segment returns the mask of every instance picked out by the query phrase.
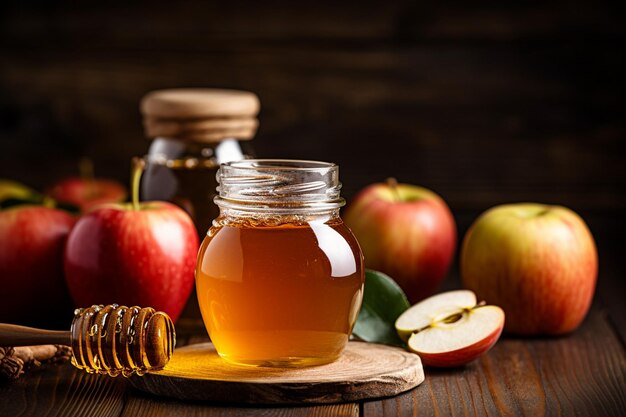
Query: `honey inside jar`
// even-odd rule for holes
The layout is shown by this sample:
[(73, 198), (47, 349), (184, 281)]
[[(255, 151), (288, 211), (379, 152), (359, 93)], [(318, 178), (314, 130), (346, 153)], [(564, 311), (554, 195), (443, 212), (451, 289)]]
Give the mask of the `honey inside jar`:
[[(233, 206), (221, 201), (221, 214), (210, 229), (200, 249), (196, 274), (196, 290), (204, 322), (217, 351), (224, 359), (235, 363), (262, 366), (302, 366), (326, 363), (337, 359), (347, 342), (361, 305), (364, 281), (362, 256), (357, 241), (339, 217), (337, 203), (330, 204), (331, 209), (318, 210), (309, 206), (295, 214), (300, 203), (292, 201), (288, 205), (268, 203), (257, 212), (239, 201)], [(281, 176), (282, 181), (291, 176), (283, 172)], [(299, 193), (296, 201), (308, 198)]]

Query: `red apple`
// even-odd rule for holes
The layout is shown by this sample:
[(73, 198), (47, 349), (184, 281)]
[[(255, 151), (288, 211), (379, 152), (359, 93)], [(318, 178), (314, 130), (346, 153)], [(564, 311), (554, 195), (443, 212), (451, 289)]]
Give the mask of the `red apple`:
[(433, 293), (442, 281), (448, 270), (453, 256), (456, 243), (456, 229), (454, 219), (446, 203), (432, 191), (421, 187), (405, 184), (398, 184), (393, 180), (384, 183), (372, 184), (361, 191), (348, 208), (344, 216), (345, 223), (349, 226), (359, 242), (365, 257), (365, 264), (369, 268), (381, 271), (393, 277), (413, 303)]
[(59, 202), (71, 204), (80, 208), (81, 212), (86, 212), (99, 205), (109, 203), (118, 203), (124, 201), (127, 195), (126, 188), (121, 184), (115, 181), (106, 179), (87, 179), (76, 177), (72, 177), (61, 181), (54, 185), (47, 193), (50, 197)]
[(77, 223), (68, 239), (65, 252), (65, 274), (72, 298), (77, 306), (89, 306), (93, 304), (116, 304), (149, 306), (166, 313), (175, 321), (181, 312), (191, 292), (194, 280), (194, 271), (198, 246), (198, 236), (192, 221), (183, 210), (172, 204), (164, 202), (147, 202), (136, 205), (109, 205), (96, 208), (82, 217)]
[(396, 328), (401, 338), (408, 340), (408, 348), (418, 354), (425, 365), (436, 367), (453, 367), (467, 364), (487, 352), (494, 345), (501, 335), (505, 320), (504, 312), (498, 306), (486, 306), (482, 304), (477, 304), (475, 294), (466, 290), (460, 290), (442, 293), (426, 299), (405, 311), (396, 321)]
[(0, 291), (2, 298), (0, 305), (0, 322), (6, 322), (33, 325), (70, 323), (72, 306), (63, 276), (63, 248), (67, 237), (76, 219), (64, 211), (41, 206), (21, 205), (0, 210)]
[(507, 316), (506, 331), (526, 335), (557, 335), (571, 332), (579, 326), (589, 309), (595, 288), (598, 264), (596, 248), (592, 235), (584, 222), (576, 213), (565, 207), (526, 203), (497, 206), (482, 214), (471, 227), (464, 239), (461, 256), (461, 271), (463, 284), (481, 297), (502, 307)]

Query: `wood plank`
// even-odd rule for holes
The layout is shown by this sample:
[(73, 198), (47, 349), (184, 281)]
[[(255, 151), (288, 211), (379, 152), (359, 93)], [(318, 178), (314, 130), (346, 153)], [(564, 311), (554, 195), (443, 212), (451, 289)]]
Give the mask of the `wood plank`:
[[(564, 0), (542, 4), (517, 1), (500, 4), (488, 2), (470, 6), (448, 1), (427, 4), (395, 1), (372, 4), (303, 1), (294, 8), (278, 7), (278, 2), (248, 5), (206, 4), (192, 1), (176, 7), (146, 7), (146, 0), (122, 7), (107, 3), (68, 7), (6, 6), (1, 27), (3, 53), (0, 82), (4, 151), (0, 156), (0, 176), (14, 177), (40, 187), (49, 186), (54, 177), (76, 173), (76, 161), (81, 154), (94, 156), (99, 174), (128, 180), (119, 164), (146, 150), (137, 109), (139, 97), (149, 89), (170, 86), (210, 85), (251, 89), (262, 99), (261, 128), (254, 144), (260, 156), (335, 160), (341, 165), (345, 196), (349, 198), (361, 187), (389, 176), (434, 188), (456, 208), (484, 209), (498, 202), (529, 200), (563, 204), (575, 208), (626, 210), (624, 153), (622, 144), (626, 129), (622, 115), (625, 65), (621, 54), (626, 27), (611, 7), (584, 0), (573, 8)], [(23, 170), (24, 157), (39, 169)]]
[(7, 416), (55, 416), (118, 417), (123, 408), (126, 381), (122, 378), (112, 378), (107, 376), (91, 375), (78, 370), (67, 363), (59, 366), (49, 366), (29, 372), (16, 381), (0, 383), (0, 415)]
[(622, 342), (626, 347), (626, 304), (623, 299), (626, 292), (626, 264), (624, 260), (624, 253), (623, 238), (626, 227), (626, 222), (621, 214), (616, 212), (612, 215), (605, 214), (599, 219), (592, 218), (586, 219), (595, 238), (599, 257), (599, 269), (600, 273), (597, 284), (596, 297), (602, 307), (606, 309), (609, 321), (621, 338)]
[(236, 406), (226, 407), (220, 407), (209, 404), (183, 402), (153, 397), (146, 397), (139, 394), (131, 394), (127, 400), (126, 405), (120, 417), (140, 417), (145, 416), (158, 417), (183, 416), (206, 417), (241, 417), (264, 416), (297, 417), (359, 417), (359, 404), (351, 403), (331, 405), (282, 408), (252, 408)]
[[(0, 157), (0, 176), (14, 177), (39, 186), (49, 185), (50, 176), (74, 173), (76, 154), (94, 155), (99, 172), (127, 181), (119, 163), (146, 151), (137, 108), (140, 96), (151, 88), (180, 85), (220, 85), (253, 89), (262, 99), (261, 129), (253, 143), (259, 155), (334, 160), (341, 165), (346, 198), (367, 184), (391, 176), (433, 188), (458, 208), (483, 208), (504, 201), (542, 201), (580, 208), (625, 210), (626, 196), (617, 191), (625, 186), (626, 169), (621, 148), (626, 127), (619, 111), (624, 102), (615, 85), (624, 69), (619, 45), (580, 45), (580, 49), (544, 44), (522, 50), (505, 45), (480, 46), (459, 44), (402, 46), (398, 44), (353, 48), (340, 45), (269, 45), (260, 40), (252, 46), (204, 50), (200, 41), (196, 50), (144, 50), (131, 54), (120, 44), (105, 52), (96, 49), (20, 50), (5, 53), (0, 71), (0, 89), (6, 92), (0, 106), (22, 118), (6, 131), (6, 149)], [(29, 155), (38, 170), (23, 170), (22, 160), (14, 155)], [(595, 105), (582, 118), (580, 114), (591, 103)], [(33, 125), (44, 127), (32, 134)], [(555, 68), (568, 68), (566, 75)]]
[(603, 312), (595, 309), (579, 330), (568, 337), (527, 339), (507, 337), (499, 342), (489, 354), (478, 361), (463, 368), (448, 370), (426, 370), (426, 382), (419, 387), (403, 395), (389, 399), (364, 403), (364, 416), (477, 416), (516, 415), (539, 416), (545, 415), (588, 416), (622, 416), (626, 407), (626, 356), (623, 346), (607, 322)]
[[(41, 36), (48, 46), (55, 43), (50, 37), (61, 38), (66, 43), (82, 44), (83, 39), (71, 36), (72, 31), (80, 30), (91, 43), (110, 38), (132, 46), (145, 39), (164, 40), (155, 42), (153, 47), (171, 48), (172, 43), (192, 35), (199, 44), (216, 38), (221, 42), (253, 38), (282, 42), (305, 39), (362, 40), (399, 38), (405, 41), (444, 40), (454, 39), (475, 40), (498, 40), (575, 37), (591, 33), (610, 39), (623, 32), (620, 18), (609, 5), (588, 0), (577, 1), (575, 7), (565, 0), (546, 2), (526, 2), (522, 1), (465, 3), (457, 1), (442, 1), (429, 3), (394, 1), (364, 3), (356, 1), (333, 2), (323, 1), (300, 1), (296, 7), (285, 7), (280, 1), (219, 3), (191, 2), (165, 8), (143, 0), (124, 5), (122, 14), (118, 4), (81, 4), (62, 2), (56, 7), (35, 8), (30, 5), (17, 7), (9, 5), (3, 10), (8, 17), (2, 28), (5, 34), (17, 38), (31, 39), (35, 36)], [(103, 19), (112, 23), (103, 30), (95, 30), (93, 25)], [(54, 25), (36, 24), (47, 19), (55, 21)], [(179, 22), (186, 22), (185, 30), (180, 30)], [(74, 7), (62, 7), (64, 3)], [(29, 24), (18, 24), (24, 20)]]

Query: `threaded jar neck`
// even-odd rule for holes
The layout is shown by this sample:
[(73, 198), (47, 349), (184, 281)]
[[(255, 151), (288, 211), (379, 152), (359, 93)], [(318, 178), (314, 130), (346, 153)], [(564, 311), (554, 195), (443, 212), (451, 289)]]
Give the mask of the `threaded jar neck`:
[(215, 198), (215, 202), (222, 210), (277, 214), (310, 214), (336, 211), (346, 203), (340, 195), (341, 184), (338, 177), (338, 165), (331, 163), (315, 161), (271, 159), (251, 159), (222, 164), (217, 173), (219, 195)]

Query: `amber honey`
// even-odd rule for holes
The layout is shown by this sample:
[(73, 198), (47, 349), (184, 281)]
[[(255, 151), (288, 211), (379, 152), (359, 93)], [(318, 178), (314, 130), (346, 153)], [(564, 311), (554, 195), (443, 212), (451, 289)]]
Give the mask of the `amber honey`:
[(143, 375), (147, 372), (162, 369), (172, 356), (175, 343), (175, 330), (171, 319), (164, 312), (156, 312), (153, 308), (127, 307), (114, 304), (105, 306), (97, 305), (87, 308), (76, 309), (71, 329), (72, 356), (71, 363), (78, 368), (90, 373), (107, 374), (114, 377), (121, 374), (126, 377), (136, 374)]
[(243, 143), (241, 148), (233, 141), (228, 140), (218, 144), (210, 144), (198, 145), (188, 144), (184, 150), (188, 153), (182, 156), (176, 154), (179, 150), (171, 140), (157, 139), (158, 151), (164, 153), (159, 157), (146, 156), (147, 166), (142, 179), (141, 199), (149, 201), (156, 200), (164, 200), (172, 202), (184, 209), (193, 220), (201, 240), (211, 225), (211, 221), (217, 217), (219, 213), (217, 206), (213, 203), (213, 199), (216, 195), (216, 175), (221, 161), (215, 156), (208, 158), (201, 157), (202, 152), (213, 155), (217, 155), (220, 148), (226, 146), (233, 149), (230, 153), (231, 157), (238, 159), (250, 158), (251, 149)]
[(171, 160), (161, 164), (148, 161), (142, 184), (142, 199), (147, 200), (164, 200), (173, 202), (185, 210), (193, 220), (200, 237), (205, 235), (210, 226), (211, 220), (217, 216), (218, 210), (212, 200), (215, 196), (214, 190), (217, 185), (215, 177), (219, 164), (211, 160), (200, 160), (192, 158)]
[(356, 240), (338, 216), (322, 217), (309, 221), (295, 221), (285, 216), (270, 221), (261, 219), (227, 219), (221, 216), (211, 228), (200, 249), (196, 274), (196, 286), (199, 304), (206, 327), (219, 354), (228, 361), (244, 364), (267, 366), (291, 366), (310, 365), (329, 362), (337, 358), (345, 347), (359, 311), (363, 292), (363, 270), (362, 257)]

